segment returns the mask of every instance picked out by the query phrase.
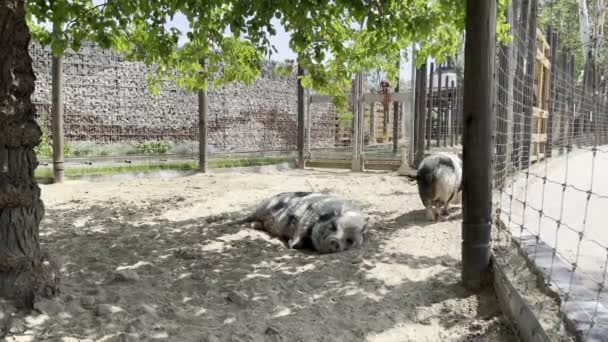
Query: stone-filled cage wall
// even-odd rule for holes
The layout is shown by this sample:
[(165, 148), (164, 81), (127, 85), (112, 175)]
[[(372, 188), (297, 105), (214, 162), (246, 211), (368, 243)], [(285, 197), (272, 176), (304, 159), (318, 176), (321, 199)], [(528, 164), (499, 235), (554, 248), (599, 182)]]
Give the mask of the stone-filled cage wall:
[[(188, 92), (171, 83), (164, 84), (159, 95), (152, 95), (146, 83), (146, 76), (151, 70), (143, 63), (127, 61), (121, 54), (86, 43), (77, 53), (67, 51), (63, 59), (64, 71), (64, 114), (66, 157), (118, 156), (144, 154), (160, 154), (193, 155), (198, 153), (198, 98), (196, 93)], [(208, 90), (208, 144), (210, 154), (220, 153), (295, 152), (297, 147), (297, 84), (295, 72), (285, 78), (273, 72), (276, 62), (266, 61), (262, 68), (262, 76), (249, 87), (242, 84), (231, 84)], [(36, 88), (33, 98), (45, 136), (37, 154), (43, 159), (50, 157), (52, 92), (52, 56), (49, 48), (32, 41), (30, 49), (36, 76)], [(311, 148), (332, 148), (335, 142), (336, 112), (331, 105), (315, 107), (311, 117)]]

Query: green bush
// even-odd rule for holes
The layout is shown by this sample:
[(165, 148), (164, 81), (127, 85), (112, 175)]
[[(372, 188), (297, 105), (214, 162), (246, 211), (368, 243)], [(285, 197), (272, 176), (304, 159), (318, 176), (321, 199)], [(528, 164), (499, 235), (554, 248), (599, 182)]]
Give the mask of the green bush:
[(162, 142), (143, 142), (136, 145), (135, 148), (138, 154), (164, 154), (168, 151), (170, 147), (168, 143)]

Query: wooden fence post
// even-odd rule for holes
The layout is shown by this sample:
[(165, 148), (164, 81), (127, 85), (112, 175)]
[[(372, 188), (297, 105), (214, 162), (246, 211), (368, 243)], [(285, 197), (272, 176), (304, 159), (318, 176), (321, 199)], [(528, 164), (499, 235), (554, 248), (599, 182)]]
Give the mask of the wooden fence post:
[(438, 80), (437, 84), (438, 86), (436, 98), (437, 98), (437, 129), (436, 146), (439, 147), (441, 146), (441, 142), (443, 135), (443, 126), (444, 126), (442, 121), (443, 117), (442, 88), (442, 65), (438, 63), (437, 67), (438, 75)]
[(538, 0), (530, 0), (530, 6), (528, 32), (526, 36), (528, 40), (526, 71), (526, 76), (525, 80), (527, 84), (524, 88), (526, 91), (524, 102), (525, 106), (524, 111), (524, 133), (522, 151), (522, 168), (528, 168), (530, 165), (530, 159), (532, 126), (534, 112), (533, 99), (533, 88), (535, 75), (536, 37), (537, 10), (538, 6)]
[(553, 126), (555, 111), (557, 91), (556, 90), (556, 75), (558, 68), (557, 64), (558, 36), (553, 30), (552, 26), (548, 26), (547, 31), (547, 35), (551, 50), (550, 63), (551, 61), (550, 89), (550, 93), (548, 107), (549, 112), (547, 122), (547, 141), (545, 147), (545, 158), (552, 158), (553, 140)]

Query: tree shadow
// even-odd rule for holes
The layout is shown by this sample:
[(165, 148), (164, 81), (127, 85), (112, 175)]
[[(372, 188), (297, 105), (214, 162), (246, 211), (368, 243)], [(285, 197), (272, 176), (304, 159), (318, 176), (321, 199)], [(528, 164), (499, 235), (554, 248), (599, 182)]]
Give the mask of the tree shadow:
[[(47, 209), (47, 217), (41, 228), (42, 244), (61, 258), (63, 283), (61, 296), (51, 304), (38, 306), (44, 314), (15, 316), (12, 324), (14, 336), (31, 334), (35, 339), (57, 340), (64, 337), (97, 339), (108, 338), (160, 339), (186, 341), (212, 340), (229, 341), (370, 341), (402, 326), (436, 326), (450, 332), (470, 329), (475, 323), (481, 336), (500, 328), (500, 314), (492, 289), (475, 294), (468, 292), (460, 283), (460, 260), (447, 254), (434, 257), (397, 252), (386, 253), (385, 246), (395, 238), (394, 234), (411, 223), (421, 225), (422, 221), (403, 218), (406, 214), (396, 219), (376, 219), (372, 227), (393, 227), (389, 229), (371, 229), (369, 238), (362, 247), (337, 254), (319, 255), (307, 250), (289, 250), (281, 243), (259, 231), (228, 224), (233, 218), (243, 216), (243, 210), (191, 220), (174, 221), (148, 217), (161, 203), (148, 202), (144, 205), (104, 202), (93, 206), (82, 205), (72, 209)], [(403, 341), (424, 340), (410, 329)]]
[[(426, 215), (426, 209), (418, 209), (416, 210), (412, 210), (400, 216), (396, 219), (397, 225), (416, 225), (425, 227), (431, 225), (438, 223), (428, 219)], [(462, 213), (460, 207), (449, 207), (449, 215), (446, 221), (451, 222), (455, 221), (462, 220)]]

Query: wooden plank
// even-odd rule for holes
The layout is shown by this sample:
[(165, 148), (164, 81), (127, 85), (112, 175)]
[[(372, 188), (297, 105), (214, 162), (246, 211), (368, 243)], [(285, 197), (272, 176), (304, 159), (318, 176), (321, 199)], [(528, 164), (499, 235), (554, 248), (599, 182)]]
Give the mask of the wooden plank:
[(542, 134), (537, 133), (533, 133), (531, 138), (531, 142), (534, 143), (542, 143), (546, 142), (547, 138), (547, 134), (545, 133), (540, 133)]
[(534, 117), (546, 119), (549, 115), (548, 111), (537, 107), (534, 107), (533, 116)]
[(544, 55), (541, 51), (537, 50), (536, 55), (536, 60), (541, 63), (544, 67), (545, 68), (550, 70), (551, 66), (550, 60)]

